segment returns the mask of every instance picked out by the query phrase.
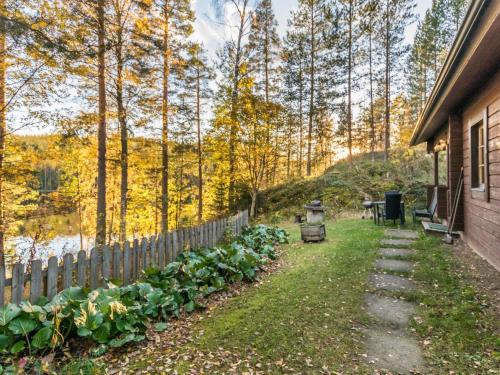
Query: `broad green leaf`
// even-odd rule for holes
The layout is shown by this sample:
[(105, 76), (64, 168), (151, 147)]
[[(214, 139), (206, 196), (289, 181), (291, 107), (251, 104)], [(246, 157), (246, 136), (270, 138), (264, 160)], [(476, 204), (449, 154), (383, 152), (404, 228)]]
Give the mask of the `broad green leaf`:
[(110, 341), (109, 344), (110, 347), (121, 347), (126, 344), (132, 341), (134, 341), (135, 337), (135, 335), (133, 334), (127, 334), (127, 335), (120, 337), (122, 338), (117, 338)]
[(8, 327), (11, 332), (18, 335), (25, 335), (29, 333), (34, 330), (37, 326), (38, 325), (36, 321), (32, 319), (23, 317), (18, 317), (10, 322)]
[(160, 332), (164, 331), (168, 328), (168, 324), (164, 322), (160, 322), (155, 324), (155, 330), (156, 332)]
[(7, 335), (1, 334), (0, 335), (0, 351), (6, 350), (9, 346), (12, 340), (12, 337)]
[(92, 357), (99, 357), (105, 354), (108, 350), (108, 346), (104, 344), (102, 344), (90, 350), (90, 353)]
[(49, 344), (49, 342), (52, 336), (52, 327), (50, 326), (46, 326), (39, 330), (33, 337), (31, 341), (31, 345), (35, 348), (40, 349), (46, 348)]
[(11, 354), (17, 354), (24, 350), (26, 345), (25, 341), (18, 341), (12, 346), (10, 350)]
[(18, 316), (21, 312), (20, 308), (13, 304), (9, 304), (4, 306), (0, 307), (0, 327), (5, 326), (12, 320)]

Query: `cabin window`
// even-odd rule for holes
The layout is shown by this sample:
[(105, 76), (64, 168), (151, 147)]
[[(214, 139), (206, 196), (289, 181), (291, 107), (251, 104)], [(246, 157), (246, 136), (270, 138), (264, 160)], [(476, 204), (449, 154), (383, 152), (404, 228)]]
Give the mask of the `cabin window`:
[(471, 187), (474, 189), (484, 189), (485, 179), (485, 139), (483, 122), (482, 121), (471, 127)]

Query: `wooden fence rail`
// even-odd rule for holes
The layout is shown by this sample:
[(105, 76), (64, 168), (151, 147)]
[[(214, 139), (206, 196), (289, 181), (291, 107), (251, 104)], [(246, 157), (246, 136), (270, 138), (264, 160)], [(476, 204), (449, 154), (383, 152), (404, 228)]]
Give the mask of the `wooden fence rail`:
[(208, 222), (196, 227), (180, 229), (170, 232), (165, 235), (161, 234), (149, 238), (135, 239), (131, 242), (127, 241), (122, 244), (116, 243), (112, 246), (103, 246), (101, 250), (93, 248), (89, 253), (81, 251), (75, 256), (69, 253), (64, 255), (61, 260), (54, 256), (48, 259), (47, 267), (43, 269), (42, 260), (32, 260), (30, 273), (25, 273), (25, 266), (22, 262), (14, 264), (11, 269), (11, 277), (6, 279), (6, 270), (0, 266), (0, 307), (10, 302), (18, 304), (23, 300), (28, 300), (34, 303), (44, 296), (51, 299), (59, 292), (72, 286), (88, 287), (92, 290), (101, 287), (106, 279), (119, 280), (124, 285), (132, 283), (140, 277), (143, 270), (153, 267), (162, 269), (178, 255), (186, 250), (204, 247), (214, 247), (222, 238), (226, 229), (230, 228), (235, 235), (241, 234), (243, 227), (247, 226), (249, 222), (248, 211), (242, 211), (232, 217), (220, 219)]

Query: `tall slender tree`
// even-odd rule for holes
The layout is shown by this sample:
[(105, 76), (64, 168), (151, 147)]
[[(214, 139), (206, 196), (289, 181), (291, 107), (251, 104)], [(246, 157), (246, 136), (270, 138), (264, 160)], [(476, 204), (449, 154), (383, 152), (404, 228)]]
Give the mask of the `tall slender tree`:
[(99, 119), (98, 128), (98, 165), (97, 188), (97, 209), (96, 232), (96, 245), (101, 246), (105, 244), (106, 238), (106, 135), (107, 131), (106, 126), (106, 113), (107, 109), (106, 100), (106, 82), (105, 78), (106, 72), (106, 38), (105, 15), (105, 0), (98, 0), (96, 5), (97, 25), (98, 49), (97, 55), (98, 75), (98, 115)]
[(231, 122), (229, 134), (229, 146), (228, 150), (229, 166), (229, 184), (228, 193), (229, 209), (234, 212), (236, 201), (236, 150), (238, 126), (238, 102), (240, 90), (240, 85), (243, 74), (242, 67), (247, 65), (248, 56), (245, 55), (245, 42), (244, 38), (246, 35), (251, 24), (252, 18), (251, 6), (254, 2), (251, 0), (213, 0), (212, 2), (220, 19), (223, 17), (226, 4), (231, 4), (235, 10), (238, 19), (236, 40), (229, 41), (226, 46), (230, 56), (230, 63), (232, 67), (231, 80), (231, 105), (230, 116)]
[(394, 80), (394, 69), (396, 65), (406, 54), (408, 47), (404, 42), (404, 33), (407, 26), (414, 21), (415, 4), (414, 0), (385, 0), (382, 13), (383, 19), (383, 27), (381, 35), (381, 42), (384, 49), (384, 92), (385, 108), (384, 131), (384, 156), (385, 160), (389, 160), (389, 152), (391, 145), (391, 121), (390, 117), (391, 107), (391, 91)]

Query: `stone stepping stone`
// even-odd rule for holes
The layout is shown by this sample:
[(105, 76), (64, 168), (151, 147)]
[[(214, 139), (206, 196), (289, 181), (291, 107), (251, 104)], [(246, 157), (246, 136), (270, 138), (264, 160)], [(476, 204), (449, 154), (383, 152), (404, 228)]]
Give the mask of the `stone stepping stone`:
[(376, 329), (370, 329), (365, 331), (366, 339), (366, 362), (370, 364), (376, 369), (388, 371), (396, 374), (404, 374), (427, 373), (421, 350), (416, 340), (406, 336), (400, 332), (383, 331)]
[(376, 260), (376, 268), (377, 268), (384, 271), (405, 272), (409, 272), (413, 270), (414, 268), (415, 263), (413, 262), (401, 260), (387, 259)]
[(403, 239), (417, 239), (420, 237), (419, 236), (418, 232), (410, 230), (392, 229), (386, 229), (384, 233), (385, 233), (385, 236)]
[(412, 316), (416, 315), (416, 308), (414, 304), (409, 302), (394, 298), (376, 295), (377, 294), (366, 294), (364, 299), (367, 312), (376, 318), (381, 322), (397, 328), (403, 328), (407, 327)]
[(370, 275), (369, 280), (369, 284), (373, 287), (377, 289), (385, 290), (395, 292), (413, 291), (417, 288), (414, 282), (406, 278), (399, 276), (385, 274), (379, 273), (375, 273)]
[(381, 245), (386, 246), (405, 247), (409, 247), (415, 243), (415, 241), (414, 240), (402, 239), (385, 239), (381, 240)]
[(416, 254), (416, 251), (411, 249), (391, 248), (383, 248), (379, 249), (379, 255), (383, 256), (384, 257), (410, 257)]

